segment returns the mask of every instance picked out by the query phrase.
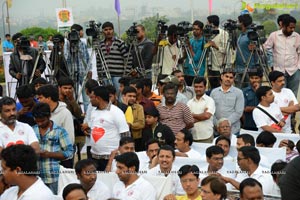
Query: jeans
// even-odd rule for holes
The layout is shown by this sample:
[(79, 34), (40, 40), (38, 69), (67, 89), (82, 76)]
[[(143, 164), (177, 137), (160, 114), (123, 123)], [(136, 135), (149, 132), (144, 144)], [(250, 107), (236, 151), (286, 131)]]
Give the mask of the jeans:
[(286, 85), (286, 87), (292, 90), (296, 97), (297, 98), (298, 91), (300, 82), (300, 70), (298, 69), (294, 74), (290, 76), (288, 73), (285, 73)]

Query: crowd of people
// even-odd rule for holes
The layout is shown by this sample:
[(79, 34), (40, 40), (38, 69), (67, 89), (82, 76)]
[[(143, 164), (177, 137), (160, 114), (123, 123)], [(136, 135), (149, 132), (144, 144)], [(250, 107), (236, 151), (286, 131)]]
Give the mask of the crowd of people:
[[(299, 176), (299, 171), (296, 166), (299, 161), (300, 141), (291, 141), (288, 137), (280, 142), (279, 148), (286, 147), (286, 160), (269, 163), (272, 168), (266, 168), (261, 165), (269, 159), (260, 153), (259, 148), (273, 148), (277, 139), (273, 133), (291, 134), (296, 132), (295, 115), (300, 109), (297, 97), (300, 79), (300, 35), (295, 32), (296, 19), (286, 13), (278, 17), (279, 30), (272, 33), (263, 45), (253, 42), (248, 33), (253, 32), (252, 19), (248, 13), (238, 17), (241, 33), (237, 40), (238, 49), (235, 53), (227, 47), (230, 34), (219, 27), (219, 17), (215, 15), (207, 16), (207, 24), (219, 33), (208, 39), (203, 32), (204, 24), (197, 20), (193, 23), (193, 37), (186, 41), (187, 48), (182, 50), (178, 42), (180, 36), (176, 25), (169, 25), (165, 40), (161, 34), (155, 44), (146, 37), (146, 31), (143, 25), (137, 25), (136, 30), (137, 48), (130, 51), (124, 41), (114, 36), (114, 25), (110, 22), (103, 23), (102, 28), (104, 39), (99, 42), (96, 53), (96, 65), (99, 81), (92, 79), (92, 67), (86, 43), (78, 40), (74, 49), (74, 41), (58, 34), (53, 36), (54, 44), (42, 42), (44, 38), (40, 37), (37, 45), (52, 50), (51, 60), (53, 73), (50, 81), (41, 76), (47, 67), (43, 57), (39, 57), (34, 42), (30, 39), (30, 45), (24, 48), (24, 36), (20, 33), (13, 34), (12, 43), (8, 34), (3, 49), (6, 53), (11, 51), (9, 73), (19, 81), (16, 90), (17, 101), (13, 98), (5, 96), (0, 99), (1, 120), (0, 125), (1, 178), (1, 199), (55, 199), (54, 195), (64, 200), (137, 199), (154, 200), (158, 198), (156, 189), (143, 175), (170, 177), (172, 181), (172, 191), (162, 199), (167, 200), (185, 200), (189, 199), (202, 200), (226, 199), (228, 192), (234, 190), (239, 191), (241, 200), (252, 199), (263, 199), (264, 195), (280, 196), (285, 200), (299, 199), (299, 183), (293, 180)], [(74, 169), (79, 182), (69, 184), (62, 188), (58, 188), (61, 167)], [(112, 188), (108, 187), (104, 180), (97, 179), (97, 172), (115, 172), (119, 179)], [(270, 67), (269, 72), (260, 65), (258, 58), (252, 55), (259, 49), (266, 50)], [(179, 157), (196, 160), (206, 160), (205, 165), (190, 165), (188, 161), (179, 168), (174, 167), (174, 160)], [(87, 159), (83, 159), (79, 156), (75, 164), (76, 151), (80, 153), (82, 137), (85, 144)], [(203, 155), (194, 148), (195, 144), (200, 145), (204, 143), (211, 144)], [(83, 38), (83, 27), (75, 23), (70, 29), (76, 31), (79, 37)], [(227, 169), (224, 164), (228, 160), (236, 160), (234, 172)], [(255, 138), (250, 134), (240, 133), (242, 128), (251, 131), (256, 131), (260, 134)], [(158, 60), (159, 74), (155, 74), (152, 68), (155, 56)], [(208, 48), (211, 53), (210, 61), (201, 59)], [(229, 155), (230, 148), (237, 148), (237, 155)], [(140, 153), (146, 151), (146, 160), (141, 159)], [(139, 55), (142, 59), (144, 69), (142, 70)], [(269, 80), (269, 84), (263, 83), (263, 79)], [(79, 102), (80, 95), (83, 102)]]

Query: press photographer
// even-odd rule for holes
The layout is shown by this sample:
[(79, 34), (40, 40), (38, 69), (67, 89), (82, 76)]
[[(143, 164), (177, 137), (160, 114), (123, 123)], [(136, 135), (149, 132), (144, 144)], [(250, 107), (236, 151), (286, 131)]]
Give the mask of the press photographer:
[(51, 83), (57, 83), (57, 81), (64, 77), (70, 77), (70, 74), (66, 60), (64, 56), (64, 45), (65, 41), (63, 36), (59, 34), (57, 34), (53, 36), (53, 46), (50, 57), (50, 69), (52, 70), (50, 80)]
[[(17, 85), (17, 87), (24, 85), (29, 83), (31, 78), (34, 79), (41, 76), (45, 69), (46, 65), (41, 54), (39, 57), (39, 51), (31, 47), (30, 46), (29, 40), (20, 33), (16, 33), (12, 38), (15, 46), (16, 47), (14, 51), (10, 56), (9, 72), (11, 76), (17, 79), (18, 80)], [(34, 67), (36, 67), (35, 71)]]
[(145, 27), (141, 24), (137, 25), (134, 22), (133, 26), (130, 27), (127, 32), (128, 37), (130, 38), (131, 44), (130, 43), (131, 49), (131, 53), (133, 57), (133, 67), (137, 72), (142, 73), (143, 69), (145, 74), (141, 74), (147, 78), (152, 78), (152, 62), (153, 56), (152, 51), (153, 53), (154, 44), (151, 40), (146, 37), (145, 31)]
[[(193, 80), (195, 76), (204, 76), (205, 70), (205, 65), (204, 61), (200, 67), (199, 64), (200, 58), (201, 56), (204, 48), (205, 42), (205, 40), (203, 36), (203, 30), (204, 24), (200, 21), (196, 20), (193, 24), (192, 29), (193, 33), (193, 37), (189, 39), (189, 47), (191, 54), (191, 59), (187, 58), (185, 62), (183, 70), (185, 75), (185, 79), (188, 86), (192, 85)], [(198, 74), (195, 74), (195, 70), (196, 72)], [(194, 66), (192, 64), (193, 62)]]
[(204, 30), (204, 35), (208, 40), (205, 46), (210, 47), (211, 53), (209, 58), (211, 63), (207, 63), (208, 75), (208, 77), (211, 89), (213, 89), (220, 86), (220, 82), (219, 79), (220, 75), (220, 71), (222, 67), (223, 60), (226, 54), (226, 44), (229, 38), (228, 37), (228, 33), (219, 27), (219, 25), (220, 21), (218, 16), (216, 15), (211, 15), (207, 17), (207, 25), (208, 25)]
[[(82, 42), (80, 38), (83, 37), (83, 27), (77, 24), (73, 24), (71, 27), (71, 31), (68, 35), (68, 39), (65, 44), (64, 47), (64, 52), (65, 58), (67, 62), (68, 70), (70, 72), (70, 76), (74, 82), (75, 83), (74, 88), (76, 96), (76, 100), (81, 94), (78, 94), (80, 85), (81, 86), (83, 86), (85, 78), (90, 79), (92, 76), (92, 66), (90, 62), (89, 53), (88, 55), (87, 45), (83, 42)], [(84, 108), (85, 112), (86, 111), (89, 103), (89, 99), (86, 94), (85, 90), (81, 90), (83, 100)]]

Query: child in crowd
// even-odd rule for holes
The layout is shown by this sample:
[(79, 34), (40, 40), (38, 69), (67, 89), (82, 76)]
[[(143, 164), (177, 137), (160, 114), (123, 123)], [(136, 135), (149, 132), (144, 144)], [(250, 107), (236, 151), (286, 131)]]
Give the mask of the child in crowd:
[(299, 155), (299, 152), (298, 152), (294, 150), (295, 146), (295, 145), (293, 141), (284, 139), (284, 140), (281, 141), (279, 145), (279, 147), (286, 147), (286, 161), (289, 162), (293, 159)]

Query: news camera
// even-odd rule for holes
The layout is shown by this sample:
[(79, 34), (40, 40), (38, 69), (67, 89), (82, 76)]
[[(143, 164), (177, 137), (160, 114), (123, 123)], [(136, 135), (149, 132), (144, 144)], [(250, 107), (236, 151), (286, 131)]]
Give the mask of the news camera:
[(158, 33), (162, 35), (166, 35), (168, 28), (168, 26), (167, 26), (165, 21), (159, 20), (157, 25)]
[(136, 37), (138, 33), (137, 26), (136, 27), (137, 23), (135, 21), (132, 26), (130, 26), (128, 30), (127, 29), (126, 33), (128, 36), (129, 37)]
[(100, 30), (101, 25), (100, 21), (99, 23), (97, 23), (93, 20), (91, 20), (87, 26), (86, 32), (87, 36), (90, 36), (94, 38), (98, 38), (99, 37), (101, 33), (101, 28)]
[(177, 35), (181, 37), (187, 36), (190, 31), (192, 31), (193, 28), (191, 23), (187, 21), (181, 21), (183, 22), (179, 22), (177, 26)]
[(219, 30), (215, 30), (212, 25), (207, 25), (209, 24), (205, 25), (204, 29), (203, 30), (203, 34), (205, 38), (209, 39), (213, 36), (219, 34)]
[(230, 31), (228, 32), (233, 31), (239, 28), (240, 25), (237, 23), (237, 21), (230, 19), (228, 19), (224, 24), (223, 26), (225, 30)]
[[(264, 38), (264, 27), (263, 25), (259, 25), (253, 24), (249, 26), (248, 29), (252, 30), (248, 32), (247, 35), (250, 41), (256, 41), (260, 40)], [(264, 42), (262, 41), (261, 41), (262, 43)]]
[(30, 42), (27, 37), (23, 36), (21, 36), (19, 40), (17, 42), (17, 47), (21, 47), (19, 48), (24, 52), (22, 53), (27, 54), (30, 48)]

